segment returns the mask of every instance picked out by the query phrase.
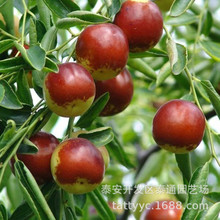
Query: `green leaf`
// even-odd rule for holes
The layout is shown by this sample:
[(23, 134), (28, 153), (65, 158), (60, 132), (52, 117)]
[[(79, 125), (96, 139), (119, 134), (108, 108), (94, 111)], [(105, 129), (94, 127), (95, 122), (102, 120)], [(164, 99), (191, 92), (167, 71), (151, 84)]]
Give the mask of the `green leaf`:
[(23, 70), (19, 72), (17, 76), (17, 93), (18, 97), (21, 102), (31, 106), (33, 105), (33, 102), (29, 87), (26, 73)]
[(135, 184), (146, 183), (150, 178), (155, 176), (163, 169), (165, 160), (166, 160), (166, 152), (162, 150), (161, 151), (153, 153), (146, 161), (143, 166), (139, 173), (138, 174), (135, 180)]
[[(10, 217), (10, 220), (27, 220), (31, 219), (31, 215), (32, 217), (34, 213), (26, 201), (25, 201), (19, 205), (14, 211)], [(42, 186), (41, 190), (45, 198), (48, 202), (49, 203), (51, 199), (55, 202), (57, 202), (57, 198), (52, 196), (56, 193), (55, 189), (56, 191), (57, 186), (54, 181), (46, 183)], [(59, 203), (60, 201), (60, 200), (58, 201)], [(56, 210), (57, 212), (57, 209)]]
[(207, 36), (209, 35), (213, 24), (213, 19), (212, 15), (210, 11), (207, 11), (204, 17), (204, 19), (202, 29), (202, 33)]
[(3, 100), (5, 92), (4, 86), (0, 84), (0, 102)]
[(14, 156), (23, 139), (27, 132), (27, 128), (24, 128), (18, 131), (5, 145), (5, 147), (1, 150), (0, 155), (0, 165), (1, 163), (0, 170), (0, 182), (1, 182), (6, 168), (10, 159)]
[[(12, 176), (12, 167), (8, 164), (7, 168), (6, 169), (5, 173), (6, 175), (7, 171), (10, 171), (10, 176), (8, 176), (8, 181), (6, 186), (7, 194), (9, 200), (11, 205), (11, 210), (13, 210), (19, 206), (23, 201), (23, 195), (20, 189), (19, 190), (19, 185), (17, 180), (13, 174)], [(11, 213), (10, 211), (10, 215), (11, 217)]]
[(38, 152), (38, 147), (34, 144), (28, 139), (26, 137), (19, 147), (17, 151), (18, 154), (34, 154)]
[(93, 22), (82, 20), (78, 18), (61, 18), (63, 19), (59, 19), (56, 24), (56, 27), (60, 29), (66, 29), (76, 26), (85, 26), (93, 24)]
[(62, 18), (66, 17), (68, 13), (69, 13), (76, 10), (80, 10), (79, 6), (77, 4), (70, 0), (44, 0), (45, 3), (50, 10), (52, 12), (59, 17)]
[(10, 39), (6, 39), (8, 40), (4, 40), (0, 41), (0, 54), (6, 51), (12, 47), (14, 45), (14, 41)]
[(85, 205), (86, 203), (87, 198), (86, 194), (77, 194), (79, 195), (75, 194), (77, 195), (73, 195), (74, 200), (77, 206), (82, 209)]
[(100, 217), (104, 220), (115, 220), (116, 218), (115, 216), (108, 205), (108, 204), (98, 189), (96, 189), (91, 192), (88, 193), (88, 195), (92, 203), (96, 209), (99, 214)]
[(39, 71), (35, 70), (33, 71), (32, 72), (32, 77), (33, 87), (35, 91), (38, 95), (39, 97), (43, 98), (43, 88), (42, 90), (43, 82), (45, 74), (43, 71)]
[(170, 16), (176, 17), (181, 15), (193, 4), (195, 0), (175, 0), (171, 7), (170, 12)]
[(0, 139), (0, 149), (4, 148), (8, 142), (12, 139), (15, 134), (16, 130), (16, 125), (14, 121), (10, 120), (7, 122), (7, 126), (5, 128), (3, 133), (1, 134)]
[(217, 114), (220, 120), (220, 97), (212, 85), (210, 81), (206, 80), (202, 80), (201, 83), (206, 92), (207, 93), (210, 100)]
[(53, 61), (50, 57), (46, 57), (46, 63), (44, 69), (43, 67), (43, 71), (48, 72), (58, 72), (58, 68), (57, 63)]
[(41, 46), (36, 45), (32, 46), (28, 49), (27, 50), (20, 44), (16, 42), (14, 42), (14, 43), (16, 47), (21, 53), (23, 58), (35, 69), (40, 71), (41, 70), (42, 70), (45, 65), (46, 59), (46, 54), (45, 50), (40, 47)]
[[(3, 188), (6, 188), (4, 187), (8, 188), (8, 187), (11, 183), (10, 179), (12, 172), (10, 165), (9, 164), (7, 165), (6, 166), (1, 182), (0, 185), (0, 190), (2, 193)], [(13, 206), (13, 201), (11, 201), (11, 198), (9, 198), (11, 203), (12, 203)], [(9, 196), (8, 189), (7, 191), (7, 195)], [(17, 200), (18, 202), (18, 199)]]
[(190, 154), (188, 153), (186, 154), (175, 154), (176, 160), (179, 168), (182, 173), (183, 178), (184, 182), (184, 183), (188, 185), (189, 182), (191, 178), (192, 174), (192, 169), (191, 165)]
[(0, 8), (3, 7), (6, 2), (5, 0), (0, 0)]
[(0, 60), (0, 72), (2, 73), (6, 73), (15, 71), (19, 71), (22, 68), (26, 68), (27, 66), (24, 61), (24, 60), (20, 55), (19, 57), (15, 57), (2, 60)]
[(57, 36), (57, 31), (58, 31), (56, 27), (54, 26), (52, 27), (50, 27), (44, 36), (41, 42), (41, 47), (46, 51), (48, 51), (55, 48), (56, 44)]
[(167, 49), (170, 62), (170, 64), (173, 74), (176, 75), (180, 74), (185, 68), (187, 64), (187, 53), (186, 49), (183, 45), (175, 43), (172, 39), (168, 39), (167, 42)]
[(166, 63), (161, 67), (157, 77), (156, 84), (157, 87), (159, 87), (166, 79), (171, 73), (170, 64), (168, 61), (167, 63)]
[(32, 67), (36, 69), (37, 70), (42, 70), (45, 65), (46, 54), (45, 50), (44, 50), (40, 47), (36, 45), (35, 46), (31, 46), (27, 51), (27, 56), (28, 60)]
[(205, 52), (216, 61), (219, 62), (220, 62), (220, 44), (218, 43), (213, 42), (209, 40), (210, 41), (204, 40), (199, 42), (201, 43), (200, 44)]
[(100, 127), (102, 128), (98, 128), (85, 133), (80, 133), (78, 137), (81, 137), (89, 140), (97, 147), (105, 145), (112, 141), (114, 137), (114, 135), (111, 128), (109, 127)]
[(216, 203), (210, 207), (206, 214), (204, 218), (204, 220), (211, 220), (218, 219), (218, 218), (220, 211), (220, 202), (219, 202), (217, 203)]
[[(202, 202), (203, 194), (200, 190), (200, 187), (206, 185), (207, 185), (207, 180), (209, 172), (209, 162), (208, 162), (202, 167), (197, 168), (195, 172), (194, 172), (190, 181), (189, 186), (195, 186), (195, 189), (192, 194), (190, 190), (189, 189), (188, 195), (187, 204), (198, 204), (197, 208), (199, 208), (199, 204)], [(187, 209), (187, 207), (184, 211), (181, 219), (184, 220), (195, 219), (195, 218), (200, 210), (198, 209)]]
[(208, 199), (206, 200), (210, 200), (213, 204), (214, 203), (220, 202), (220, 192), (211, 192), (207, 194), (204, 196)]
[(96, 100), (89, 109), (88, 111), (83, 114), (77, 122), (75, 126), (77, 127), (84, 128), (89, 127), (92, 123), (99, 115), (102, 110), (103, 110), (109, 99), (109, 94), (107, 93), (105, 93)]
[(3, 90), (4, 92), (4, 96), (2, 97), (0, 97), (0, 106), (9, 109), (21, 109), (22, 107), (22, 105), (15, 93), (11, 87), (5, 80), (1, 80), (0, 83), (0, 93), (1, 95)]
[(174, 17), (169, 17), (166, 21), (165, 19), (165, 24), (168, 25), (179, 26), (188, 25), (194, 23), (198, 21), (198, 16), (185, 12), (187, 13), (185, 13), (178, 17), (172, 18)]
[(75, 206), (74, 202), (73, 195), (63, 190), (62, 191), (62, 200), (65, 201), (64, 210), (66, 219), (78, 220), (78, 219), (75, 212)]
[(128, 168), (133, 168), (134, 166), (130, 161), (123, 147), (117, 138), (115, 134), (114, 137), (114, 138), (110, 143), (106, 145), (107, 149), (110, 153), (110, 154), (116, 158), (118, 162)]
[(62, 198), (63, 199), (61, 194), (61, 190), (58, 190), (58, 189), (54, 191), (50, 197), (49, 201), (48, 199), (48, 204), (56, 219), (59, 219), (60, 217), (60, 215), (63, 210), (63, 205), (62, 200), (63, 202)]
[(24, 123), (30, 115), (31, 113), (31, 107), (29, 106), (25, 106), (21, 109), (8, 109), (1, 107), (0, 106), (0, 110), (1, 120), (5, 122), (6, 122), (10, 119), (15, 121), (17, 125), (20, 125)]
[[(199, 212), (197, 216), (196, 216), (195, 220), (203, 220), (206, 213), (206, 210), (203, 210), (199, 211)], [(214, 219), (213, 218), (213, 220), (214, 220)]]
[(2, 14), (6, 23), (6, 27), (9, 33), (13, 35), (14, 35), (14, 22), (13, 9), (13, 5), (14, 1), (12, 0), (7, 0), (3, 6), (3, 7), (0, 8)]
[(129, 55), (130, 58), (137, 58), (152, 57), (167, 57), (167, 53), (164, 51), (160, 49), (154, 48), (150, 49), (149, 51), (139, 52), (134, 53), (130, 52)]
[(137, 59), (128, 59), (127, 65), (135, 70), (136, 70), (142, 73), (149, 78), (154, 80), (158, 77), (157, 76), (154, 70), (145, 62), (141, 59), (135, 58)]
[(77, 216), (76, 215), (70, 207), (68, 207), (64, 206), (64, 210), (66, 219), (71, 220), (77, 220)]
[(68, 17), (79, 18), (81, 20), (88, 21), (93, 23), (97, 23), (110, 22), (110, 19), (107, 17), (103, 16), (99, 14), (94, 13), (89, 11), (77, 10), (78, 11), (74, 11), (68, 14)]
[(8, 218), (8, 215), (7, 210), (3, 203), (3, 202), (0, 201), (0, 219), (5, 220), (9, 219)]
[(15, 167), (15, 172), (20, 184), (21, 189), (23, 192), (30, 207), (31, 207), (35, 214), (38, 219), (51, 220), (55, 220), (55, 218), (52, 213), (43, 195), (36, 182), (34, 178), (30, 172), (26, 167), (23, 162), (19, 161), (16, 161), (14, 165)]
[(105, 4), (107, 8), (108, 14), (111, 18), (112, 17), (120, 10), (121, 5), (121, 1), (119, 0), (104, 0)]
[(10, 220), (26, 220), (30, 219), (33, 214), (32, 210), (31, 209), (27, 203), (25, 202), (21, 203), (23, 204), (19, 204), (21, 205), (17, 207), (17, 208), (12, 214), (9, 219)]
[(45, 4), (43, 0), (38, 0), (36, 1), (37, 3), (38, 10), (40, 17), (40, 19), (46, 28), (48, 30), (50, 27), (51, 20), (49, 19), (51, 19), (50, 16), (51, 15), (49, 10), (47, 6)]
[(38, 43), (37, 34), (36, 23), (34, 19), (32, 18), (30, 18), (29, 31), (30, 46), (34, 45)]

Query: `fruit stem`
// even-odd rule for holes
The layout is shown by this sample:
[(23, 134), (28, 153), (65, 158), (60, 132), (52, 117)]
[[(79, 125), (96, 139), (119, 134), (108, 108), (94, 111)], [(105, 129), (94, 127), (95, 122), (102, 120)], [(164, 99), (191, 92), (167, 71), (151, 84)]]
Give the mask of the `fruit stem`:
[(203, 20), (206, 9), (207, 11), (208, 6), (208, 2), (209, 1), (205, 0), (205, 2), (204, 6), (200, 12), (199, 15), (199, 19), (197, 31), (196, 36), (194, 43), (193, 50), (193, 59), (197, 58), (196, 57), (195, 54), (196, 56), (196, 46), (198, 43), (200, 39), (200, 37), (202, 30)]
[(74, 117), (70, 117), (68, 123), (67, 129), (66, 131), (66, 135), (69, 139), (71, 136), (73, 131), (73, 127)]
[(211, 133), (211, 129), (209, 125), (207, 119), (206, 122), (206, 126), (208, 133), (207, 131), (210, 142), (212, 156), (216, 161), (219, 166), (220, 166), (220, 161), (219, 161), (215, 151), (212, 137)]
[(59, 46), (51, 50), (47, 51), (47, 54), (50, 54), (55, 51), (59, 51), (61, 49), (76, 37), (77, 36), (74, 36), (72, 37)]
[(168, 39), (172, 40), (172, 38), (168, 30), (164, 24), (163, 27), (166, 33)]
[(202, 112), (203, 112), (203, 111), (199, 102), (195, 89), (193, 81), (193, 77), (188, 68), (186, 66), (185, 71), (190, 83), (190, 85), (194, 99), (196, 104)]
[(10, 38), (17, 40), (18, 38), (8, 33), (1, 28), (0, 29), (0, 33)]

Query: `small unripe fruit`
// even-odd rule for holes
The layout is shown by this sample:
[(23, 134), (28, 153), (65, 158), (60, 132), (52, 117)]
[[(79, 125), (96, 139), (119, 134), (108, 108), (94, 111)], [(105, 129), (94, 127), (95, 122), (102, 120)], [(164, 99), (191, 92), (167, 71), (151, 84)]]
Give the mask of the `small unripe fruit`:
[(95, 95), (95, 84), (91, 75), (85, 68), (80, 65), (76, 63), (64, 63), (59, 65), (59, 72), (55, 73), (51, 72), (45, 77), (44, 86), (44, 94), (48, 107), (55, 113), (60, 116), (67, 117), (73, 117), (81, 115), (90, 107), (94, 99)]
[(161, 201), (157, 201), (152, 203), (143, 213), (140, 219), (141, 220), (181, 220), (181, 217), (183, 210), (181, 203), (179, 202), (174, 201), (170, 200), (163, 200)]
[(161, 37), (163, 29), (163, 18), (161, 12), (156, 4), (149, 0), (126, 0), (122, 5), (120, 11), (116, 15), (113, 23), (120, 27), (124, 32), (128, 39), (130, 51), (133, 52), (139, 52), (151, 49), (157, 44)]
[[(51, 172), (50, 163), (51, 157), (54, 150), (59, 143), (58, 139), (54, 136), (51, 134), (44, 132), (38, 132), (30, 138), (30, 141), (34, 143), (38, 148), (38, 152), (35, 154), (17, 154), (18, 159), (22, 161), (27, 167), (30, 171), (36, 180), (38, 184), (42, 184), (52, 180), (52, 176)], [(12, 168), (15, 161), (11, 159)]]
[(194, 104), (188, 101), (180, 100), (172, 100), (160, 107), (155, 116), (153, 120), (153, 131), (152, 129), (154, 139), (158, 145), (162, 148), (175, 153), (186, 153), (195, 149), (200, 143), (203, 137), (205, 126), (205, 118), (203, 114), (198, 107)]
[(96, 98), (100, 97), (102, 95), (107, 92), (109, 93), (109, 100), (106, 105), (102, 112), (99, 114), (102, 116), (111, 116), (119, 113), (126, 109), (130, 103), (132, 99), (133, 95), (133, 83), (132, 78), (128, 70), (125, 68), (121, 73), (114, 78), (112, 79), (100, 81), (96, 81), (95, 83), (96, 87)]
[(125, 35), (121, 29), (117, 26), (113, 24), (108, 23), (106, 24), (101, 24), (88, 26), (85, 30), (81, 32), (76, 44), (76, 58), (77, 62), (81, 63), (92, 75), (94, 79), (99, 80), (106, 80), (114, 77), (122, 71), (125, 66), (127, 62), (129, 50), (128, 45), (127, 39)]
[(105, 170), (105, 166), (103, 158), (101, 152), (89, 141), (83, 138), (72, 138), (64, 141), (56, 148), (52, 156), (51, 161), (51, 168), (53, 177), (56, 182), (61, 188), (70, 193), (79, 194), (83, 194), (89, 192), (93, 190), (98, 186), (99, 186), (103, 179)]

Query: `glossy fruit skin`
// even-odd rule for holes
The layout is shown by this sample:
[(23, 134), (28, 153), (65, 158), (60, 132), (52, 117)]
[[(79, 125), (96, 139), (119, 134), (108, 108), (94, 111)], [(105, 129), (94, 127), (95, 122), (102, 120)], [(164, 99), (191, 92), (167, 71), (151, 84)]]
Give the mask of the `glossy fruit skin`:
[(154, 3), (148, 0), (126, 0), (122, 5), (120, 11), (116, 15), (113, 23), (120, 27), (124, 32), (128, 39), (130, 51), (133, 52), (140, 52), (148, 50), (154, 47), (159, 41), (161, 37), (163, 30), (163, 18), (158, 6)]
[[(38, 152), (35, 154), (17, 154), (18, 159), (22, 161), (27, 167), (30, 171), (39, 185), (43, 184), (53, 179), (52, 176), (50, 166), (50, 162), (52, 154), (55, 149), (59, 143), (58, 139), (54, 136), (51, 134), (44, 132), (40, 131), (32, 136), (29, 140), (34, 143), (38, 148)], [(14, 160), (10, 162), (12, 162), (12, 164), (14, 164)]]
[(202, 140), (205, 128), (205, 118), (203, 114), (197, 106), (189, 101), (181, 100), (175, 99), (177, 100), (172, 100), (160, 107), (155, 116), (153, 120), (153, 127), (152, 131), (154, 139), (158, 145), (162, 148), (177, 154), (182, 153), (186, 153), (195, 149), (199, 144)]
[(81, 32), (76, 44), (76, 58), (77, 62), (81, 63), (92, 75), (94, 79), (99, 80), (106, 80), (114, 77), (122, 71), (125, 66), (127, 62), (129, 51), (127, 38), (121, 29), (117, 26), (113, 24), (108, 23), (106, 24), (100, 24), (88, 26), (85, 30)]
[(133, 96), (133, 92), (134, 88), (133, 87), (133, 83), (131, 75), (127, 69), (125, 68), (121, 73), (114, 78), (112, 79), (100, 81), (96, 81), (95, 83), (96, 87), (96, 99), (105, 93), (108, 92), (110, 97), (108, 102), (103, 110), (100, 114), (100, 116), (111, 116), (117, 114), (121, 112), (127, 108), (131, 101)]
[(110, 157), (108, 151), (105, 146), (100, 146), (102, 147), (98, 147), (98, 149), (101, 153), (102, 154), (105, 166), (105, 170), (108, 168), (110, 160)]
[(134, 195), (133, 199), (132, 200), (132, 204), (133, 202), (136, 206), (138, 204), (137, 208), (134, 213), (133, 213), (136, 219), (140, 219), (140, 216), (143, 214), (141, 213), (145, 210), (141, 210), (140, 206), (144, 207), (147, 205), (156, 201), (167, 200), (174, 200), (176, 199), (174, 195), (173, 194), (169, 194), (166, 192), (161, 192), (161, 191), (160, 187), (154, 186), (147, 186), (149, 190), (145, 191), (145, 188), (142, 189), (141, 193)]
[(153, 202), (142, 215), (140, 219), (141, 220), (181, 220), (182, 213), (183, 211), (182, 206), (175, 201), (169, 200), (163, 200), (161, 201)]
[(61, 188), (70, 193), (77, 194), (83, 194), (89, 192), (93, 190), (98, 186), (99, 186), (103, 179), (105, 170), (105, 166), (103, 158), (101, 153), (91, 142), (86, 139), (82, 138), (72, 138), (64, 141), (56, 148), (52, 156), (51, 161), (51, 168), (53, 177), (56, 182)]
[(69, 63), (64, 63), (59, 65), (59, 72), (55, 73), (51, 72), (45, 77), (44, 84), (44, 96), (47, 104), (50, 109), (55, 113), (60, 116), (67, 117), (74, 117), (83, 114), (91, 105), (94, 99), (95, 95), (95, 84), (93, 79), (90, 73), (83, 67), (79, 64), (71, 62)]

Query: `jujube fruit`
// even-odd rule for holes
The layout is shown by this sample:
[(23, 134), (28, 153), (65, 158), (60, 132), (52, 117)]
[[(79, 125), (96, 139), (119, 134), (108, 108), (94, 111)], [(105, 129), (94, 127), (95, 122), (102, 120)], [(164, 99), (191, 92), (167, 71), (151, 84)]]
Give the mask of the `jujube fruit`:
[(158, 43), (161, 37), (163, 29), (163, 18), (161, 12), (156, 4), (149, 0), (126, 0), (122, 5), (120, 11), (116, 15), (113, 23), (120, 27), (124, 32), (128, 39), (130, 51), (133, 52), (139, 52), (151, 49)]
[(94, 79), (99, 80), (106, 80), (114, 77), (122, 71), (125, 66), (127, 62), (129, 51), (127, 39), (125, 35), (121, 29), (117, 26), (113, 24), (108, 23), (106, 24), (102, 24), (92, 25), (85, 28), (81, 33), (78, 38), (76, 45), (76, 58), (77, 62), (81, 63), (92, 75)]
[(183, 211), (181, 203), (179, 202), (174, 201), (170, 200), (160, 200), (162, 201), (153, 202), (143, 213), (140, 219), (141, 220), (181, 220), (182, 213)]
[(200, 143), (203, 137), (205, 126), (205, 118), (203, 114), (199, 108), (194, 104), (188, 101), (182, 100), (172, 100), (161, 106), (155, 115), (153, 121), (153, 128), (152, 130), (154, 139), (158, 145), (162, 148), (175, 153), (186, 153), (195, 149)]
[(46, 102), (49, 108), (55, 113), (60, 116), (69, 117), (73, 117), (81, 115), (90, 107), (94, 99), (95, 95), (95, 84), (91, 75), (86, 69), (79, 64), (71, 62), (69, 63), (64, 63), (59, 65), (59, 73), (54, 73), (52, 72), (47, 74), (44, 81), (44, 94)]
[[(51, 173), (50, 162), (52, 154), (54, 150), (59, 143), (58, 139), (54, 136), (51, 134), (44, 132), (40, 131), (32, 136), (29, 140), (34, 143), (38, 148), (38, 152), (35, 154), (17, 154), (18, 159), (22, 161), (30, 171), (36, 180), (38, 184), (42, 184), (52, 180), (53, 178)], [(11, 161), (12, 167), (14, 163), (15, 162), (13, 158)]]
[(106, 105), (102, 112), (99, 114), (102, 116), (111, 116), (119, 113), (126, 109), (127, 107), (130, 103), (132, 99), (133, 95), (133, 83), (132, 78), (128, 70), (125, 68), (122, 72), (112, 79), (100, 81), (96, 81), (95, 83), (96, 87), (96, 99), (102, 95), (107, 92), (109, 93), (109, 100)]
[(140, 219), (140, 217), (144, 210), (140, 208), (142, 207), (146, 207), (147, 205), (156, 201), (165, 200), (174, 200), (176, 199), (174, 195), (175, 194), (170, 194), (165, 191), (161, 191), (161, 188), (157, 186), (147, 186), (145, 187), (147, 188), (143, 187), (140, 193), (134, 195), (132, 202), (133, 203), (136, 205), (137, 205), (137, 209), (133, 213), (136, 219)]
[(51, 160), (51, 168), (53, 177), (56, 182), (61, 188), (70, 193), (79, 194), (83, 194), (89, 192), (93, 190), (100, 185), (103, 179), (105, 170), (105, 166), (103, 158), (101, 153), (91, 142), (86, 139), (82, 138), (72, 138), (64, 141), (57, 147), (53, 153)]

